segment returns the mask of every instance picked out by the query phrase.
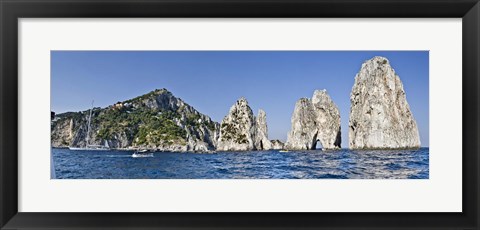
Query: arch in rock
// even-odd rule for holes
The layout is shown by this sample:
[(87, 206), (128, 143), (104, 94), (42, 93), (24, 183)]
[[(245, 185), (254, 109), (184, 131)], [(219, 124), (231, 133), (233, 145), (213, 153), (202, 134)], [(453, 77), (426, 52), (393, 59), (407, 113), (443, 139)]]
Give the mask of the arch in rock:
[[(319, 143), (321, 147), (321, 149), (327, 148), (330, 149), (332, 148), (331, 143), (329, 139), (325, 140), (325, 139), (320, 138), (325, 136), (320, 134), (322, 134), (322, 132), (321, 130), (317, 130), (317, 132), (314, 136), (314, 137), (311, 150), (320, 149), (317, 147)], [(336, 134), (335, 139), (333, 142), (333, 148), (341, 148), (341, 128), (339, 128)], [(326, 142), (328, 143), (323, 143)]]
[(318, 138), (314, 144), (314, 149), (313, 147), (314, 150), (323, 149), (323, 145), (321, 141), (320, 141)]

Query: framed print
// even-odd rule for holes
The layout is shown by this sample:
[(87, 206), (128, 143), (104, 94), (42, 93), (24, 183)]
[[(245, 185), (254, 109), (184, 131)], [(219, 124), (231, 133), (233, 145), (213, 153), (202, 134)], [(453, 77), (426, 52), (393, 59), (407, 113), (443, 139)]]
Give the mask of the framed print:
[(478, 1), (334, 1), (161, 1), (40, 1), (2, 1), (1, 152), (1, 227), (7, 229), (40, 228), (279, 228), (359, 229), (363, 228), (408, 229), (478, 229), (478, 73)]

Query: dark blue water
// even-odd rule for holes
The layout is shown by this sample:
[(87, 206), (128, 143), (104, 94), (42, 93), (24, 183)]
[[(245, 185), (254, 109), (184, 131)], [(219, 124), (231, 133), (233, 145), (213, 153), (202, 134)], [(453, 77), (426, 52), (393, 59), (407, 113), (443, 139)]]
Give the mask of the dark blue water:
[(154, 157), (142, 158), (131, 158), (133, 152), (123, 151), (71, 151), (67, 149), (52, 149), (56, 175), (60, 179), (178, 179), (324, 179), (429, 179), (429, 148), (422, 148), (417, 150), (388, 150), (354, 151), (346, 149), (335, 151), (297, 151), (287, 152), (271, 151), (249, 152), (221, 152), (213, 154), (179, 153), (162, 152), (154, 153)]

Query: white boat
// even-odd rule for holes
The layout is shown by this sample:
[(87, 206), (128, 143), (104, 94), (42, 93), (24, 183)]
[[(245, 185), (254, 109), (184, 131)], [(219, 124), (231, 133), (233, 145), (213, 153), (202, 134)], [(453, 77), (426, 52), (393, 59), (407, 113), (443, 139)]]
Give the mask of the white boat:
[(138, 150), (140, 151), (135, 151), (132, 155), (133, 158), (148, 157), (153, 157), (153, 152), (151, 152), (147, 150)]
[(104, 144), (105, 145), (91, 145), (89, 144), (91, 124), (91, 119), (92, 115), (93, 105), (94, 102), (92, 100), (92, 107), (90, 110), (88, 121), (87, 132), (85, 143), (86, 143), (85, 147), (69, 147), (70, 150), (79, 151), (106, 151), (110, 150), (110, 148), (107, 141), (105, 139)]

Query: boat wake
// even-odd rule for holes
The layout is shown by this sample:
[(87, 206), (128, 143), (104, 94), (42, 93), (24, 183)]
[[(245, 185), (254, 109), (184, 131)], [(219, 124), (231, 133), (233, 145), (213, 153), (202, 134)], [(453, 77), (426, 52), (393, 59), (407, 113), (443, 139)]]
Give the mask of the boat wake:
[(94, 157), (100, 157), (115, 158), (122, 158), (131, 157), (131, 155), (94, 155)]
[(155, 156), (153, 154), (153, 152), (150, 152), (146, 150), (140, 150), (142, 151), (137, 151), (132, 154), (131, 157), (136, 158), (140, 158), (151, 157)]
[(130, 157), (135, 158), (143, 158), (150, 157), (154, 157), (153, 154), (153, 153), (148, 155), (145, 155), (141, 154), (143, 155), (138, 155), (132, 154), (132, 156)]

